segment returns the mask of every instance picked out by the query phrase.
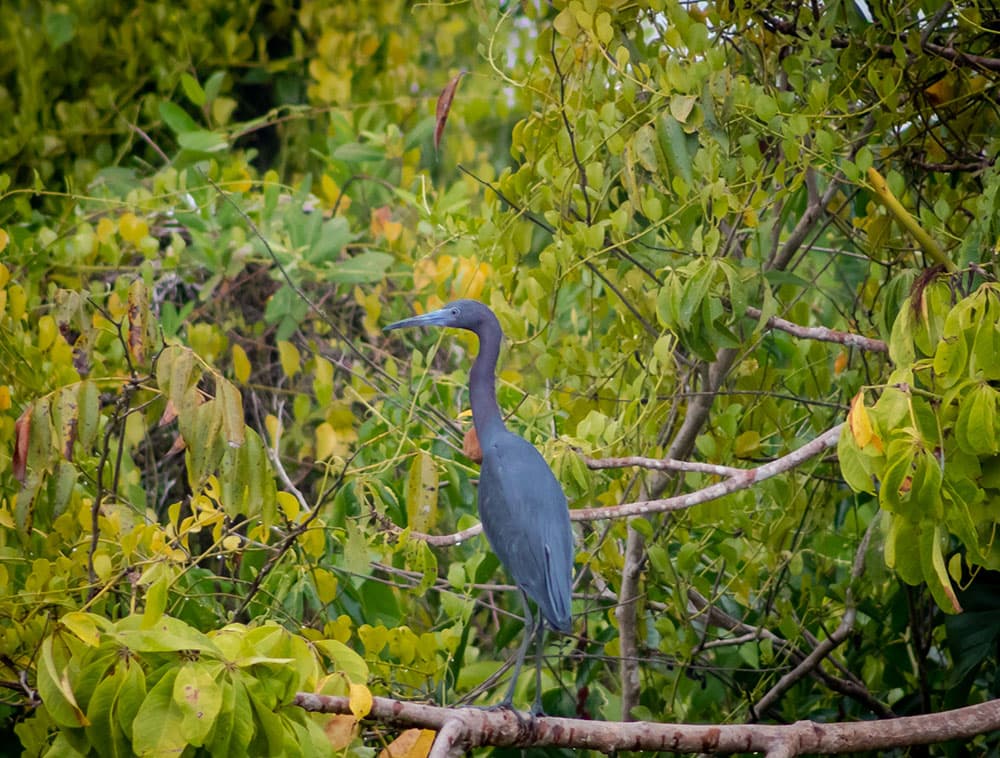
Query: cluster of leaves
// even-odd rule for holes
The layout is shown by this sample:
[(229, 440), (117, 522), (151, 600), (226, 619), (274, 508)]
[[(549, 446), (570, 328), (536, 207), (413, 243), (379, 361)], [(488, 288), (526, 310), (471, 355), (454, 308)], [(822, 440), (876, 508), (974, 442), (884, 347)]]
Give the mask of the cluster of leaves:
[[(1000, 377), (1000, 293), (995, 283), (986, 283), (953, 304), (956, 293), (948, 279), (942, 276), (927, 283), (903, 301), (891, 335), (890, 354), (896, 366), (870, 411), (859, 392), (849, 413), (850, 431), (843, 434), (838, 452), (845, 479), (856, 491), (877, 494), (884, 517), (886, 563), (911, 585), (926, 582), (941, 608), (956, 613), (962, 610), (951, 581), (969, 582), (968, 572), (983, 568), (1000, 571), (1000, 547), (995, 538), (998, 521), (993, 505), (998, 497), (1000, 454), (997, 420), (1000, 409), (1000, 391), (995, 386)], [(952, 554), (946, 568), (945, 555), (953, 536), (963, 549)]]
[[(305, 689), (350, 696), (359, 717), (370, 708), (371, 696), (362, 684), (369, 674), (363, 660), (340, 641), (318, 639), (310, 643), (271, 623), (250, 628), (231, 623), (206, 635), (162, 613), (167, 597), (167, 582), (161, 579), (149, 591), (145, 613), (132, 614), (115, 624), (96, 614), (71, 612), (60, 618), (60, 627), (40, 645), (37, 687), (45, 706), (40, 716), (17, 727), (25, 750), (34, 755), (49, 750), (62, 755), (162, 755), (195, 747), (214, 755), (249, 754), (321, 754), (330, 748), (320, 720), (291, 705), (295, 693)], [(58, 736), (50, 743), (48, 731), (58, 726)], [(325, 676), (332, 662), (341, 673)]]

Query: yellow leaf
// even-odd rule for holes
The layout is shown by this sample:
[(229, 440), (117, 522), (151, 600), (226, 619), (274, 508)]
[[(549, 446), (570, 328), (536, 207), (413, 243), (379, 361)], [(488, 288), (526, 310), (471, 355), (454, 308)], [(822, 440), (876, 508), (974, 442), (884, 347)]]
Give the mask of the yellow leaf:
[(281, 436), (282, 426), (280, 420), (272, 414), (267, 414), (265, 418), (265, 428), (272, 445), (276, 445)]
[(52, 345), (58, 332), (58, 328), (54, 318), (50, 315), (46, 314), (37, 321), (38, 339), (37, 346), (40, 351), (44, 352), (48, 350)]
[(241, 541), (240, 537), (236, 535), (229, 535), (222, 540), (222, 546), (225, 551), (230, 552), (236, 551), (240, 547)]
[(391, 213), (391, 208), (388, 206), (384, 206), (372, 211), (371, 218), (371, 232), (374, 237), (383, 236), (387, 241), (392, 242), (399, 238), (402, 231), (402, 223), (392, 220)]
[(282, 490), (277, 492), (276, 498), (278, 505), (287, 521), (293, 522), (297, 520), (300, 510), (300, 504), (296, 497), (290, 493)]
[(425, 729), (414, 729), (406, 729), (391, 743), (381, 751), (379, 758), (424, 758), (428, 755), (436, 735), (436, 731)]
[(93, 562), (95, 574), (102, 581), (106, 581), (110, 578), (112, 570), (112, 562), (110, 557), (104, 553), (99, 553), (94, 556)]
[(9, 234), (2, 228), (0, 228), (0, 252), (3, 252), (9, 244)]
[(316, 443), (316, 460), (324, 460), (333, 456), (336, 452), (338, 441), (336, 432), (331, 424), (327, 422), (323, 422), (317, 426), (315, 431)]
[(251, 365), (244, 349), (239, 344), (234, 344), (232, 350), (232, 355), (234, 374), (235, 378), (241, 383), (246, 383), (250, 377), (251, 369)]
[(236, 177), (230, 180), (228, 187), (232, 192), (239, 193), (247, 193), (252, 187), (252, 180), (249, 172), (245, 166), (241, 166), (236, 172)]
[(11, 398), (9, 385), (0, 385), (0, 411), (8, 410), (11, 406)]
[(318, 596), (321, 602), (325, 604), (331, 603), (336, 598), (338, 583), (336, 576), (324, 569), (320, 568), (313, 569), (313, 576)]
[(306, 530), (299, 538), (299, 543), (305, 553), (309, 556), (316, 559), (320, 559), (326, 557), (327, 547), (322, 521), (317, 520), (313, 527)]
[(359, 719), (363, 719), (370, 713), (373, 702), (373, 698), (371, 692), (365, 685), (361, 684), (351, 683), (350, 688), (349, 703), (352, 714)]
[(105, 244), (111, 241), (116, 229), (114, 222), (110, 218), (105, 216), (100, 219), (97, 225), (96, 235), (100, 243)]
[(859, 448), (863, 449), (869, 444), (874, 444), (877, 450), (882, 451), (882, 441), (876, 433), (867, 410), (864, 405), (863, 391), (859, 391), (852, 400), (847, 420), (852, 434)]
[(76, 636), (86, 644), (91, 647), (95, 647), (100, 644), (100, 633), (95, 618), (92, 614), (75, 611), (66, 614), (60, 618), (60, 622)]
[(130, 212), (124, 214), (119, 220), (118, 228), (123, 239), (134, 245), (138, 245), (147, 235), (149, 230), (147, 222)]
[(293, 344), (287, 341), (279, 341), (278, 344), (280, 363), (283, 371), (288, 378), (293, 378), (299, 371), (301, 362), (299, 350)]
[(342, 213), (349, 209), (351, 202), (351, 198), (347, 195), (342, 193), (341, 189), (332, 178), (325, 174), (321, 177), (320, 184), (320, 192), (325, 209), (333, 209), (336, 204), (337, 213)]

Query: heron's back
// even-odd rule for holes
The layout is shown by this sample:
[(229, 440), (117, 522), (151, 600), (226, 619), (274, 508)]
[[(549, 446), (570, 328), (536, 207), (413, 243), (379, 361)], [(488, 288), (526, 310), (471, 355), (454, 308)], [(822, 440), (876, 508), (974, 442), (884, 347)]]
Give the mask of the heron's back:
[(543, 457), (529, 442), (504, 429), (481, 442), (483, 458), (479, 489), (479, 512), (485, 533), (495, 553), (516, 582), (538, 606), (543, 616), (552, 627), (566, 632), (571, 628), (570, 608), (574, 543), (566, 499), (561, 487)]

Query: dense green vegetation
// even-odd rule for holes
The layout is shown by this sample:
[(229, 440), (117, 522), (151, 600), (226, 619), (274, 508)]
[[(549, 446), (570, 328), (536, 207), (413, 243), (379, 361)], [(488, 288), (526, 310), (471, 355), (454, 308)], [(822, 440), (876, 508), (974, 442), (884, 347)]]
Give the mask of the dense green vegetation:
[[(701, 722), (851, 720), (938, 711), (998, 696), (1000, 467), (1000, 201), (997, 10), (991, 3), (700, 3), (608, 0), (451, 4), (115, 0), (13, 0), (0, 19), (0, 667), (3, 730), (29, 754), (321, 754), (330, 743), (364, 755), (395, 737), (390, 729), (363, 736), (340, 718), (307, 714), (290, 702), (297, 690), (349, 695), (358, 715), (373, 694), (446, 703), (495, 701), (504, 682), (489, 680), (511, 656), (521, 634), (520, 607), (482, 538), (446, 538), (475, 524), (476, 465), (461, 452), (470, 421), (465, 383), (476, 340), (463, 333), (382, 335), (381, 325), (461, 296), (490, 303), (508, 335), (498, 392), (510, 425), (544, 451), (575, 510), (661, 500), (727, 482), (722, 498), (616, 519), (603, 512), (579, 519), (574, 636), (549, 641), (544, 701), (549, 714)], [(629, 456), (695, 461), (695, 467), (601, 467), (593, 460)], [(774, 461), (777, 475), (749, 482), (737, 472)], [(815, 456), (782, 459), (821, 437)], [(535, 684), (524, 675), (516, 702), (529, 702)], [(977, 738), (976, 750), (998, 749), (996, 735)], [(437, 97), (452, 82), (450, 109)]]

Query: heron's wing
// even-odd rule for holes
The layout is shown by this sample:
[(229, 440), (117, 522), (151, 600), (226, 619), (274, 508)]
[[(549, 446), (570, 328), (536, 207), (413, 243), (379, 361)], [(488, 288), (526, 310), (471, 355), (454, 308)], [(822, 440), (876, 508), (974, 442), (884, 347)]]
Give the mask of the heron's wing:
[(531, 444), (514, 434), (505, 432), (484, 445), (479, 491), (479, 510), (485, 533), (495, 553), (517, 583), (536, 603), (550, 625), (561, 630), (569, 630), (573, 553), (573, 537), (565, 495), (545, 460)]

